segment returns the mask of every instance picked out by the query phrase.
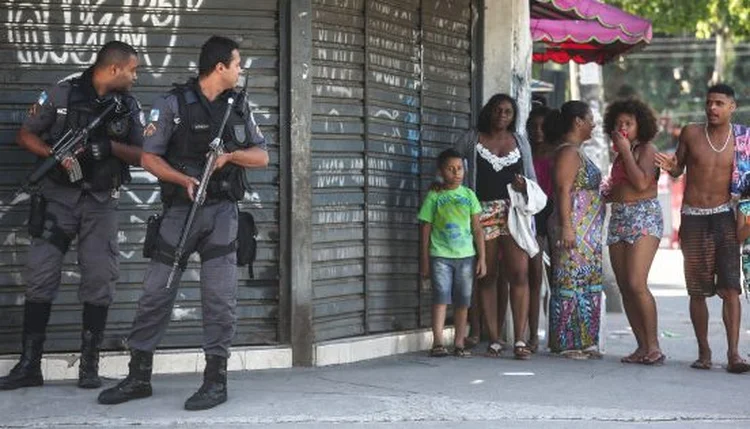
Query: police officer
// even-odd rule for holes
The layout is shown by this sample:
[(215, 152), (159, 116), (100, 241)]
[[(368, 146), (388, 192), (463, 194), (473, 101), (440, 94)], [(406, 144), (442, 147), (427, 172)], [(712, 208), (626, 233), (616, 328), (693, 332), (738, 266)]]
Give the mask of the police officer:
[(142, 144), (143, 120), (138, 102), (128, 93), (136, 79), (138, 60), (137, 52), (129, 44), (113, 41), (104, 45), (97, 54), (95, 63), (78, 77), (62, 81), (43, 92), (32, 107), (17, 136), (17, 143), (43, 160), (52, 154), (51, 146), (68, 130), (86, 127), (113, 103), (118, 103), (90, 133), (85, 150), (65, 160), (42, 181), (40, 194), (34, 194), (29, 224), (40, 225), (40, 230), (30, 232), (33, 238), (28, 257), (25, 277), (27, 285), (25, 297), (21, 359), (8, 376), (0, 378), (0, 390), (43, 385), (40, 365), (50, 311), (60, 285), (63, 259), (73, 238), (78, 237), (77, 249), (81, 280), (78, 297), (83, 303), (82, 339), (78, 386), (84, 388), (97, 388), (102, 384), (98, 374), (99, 350), (118, 275), (117, 209), (119, 186), (129, 180), (128, 164), (139, 165)]
[[(116, 386), (101, 393), (98, 399), (101, 404), (115, 404), (152, 395), (151, 378), (153, 354), (168, 325), (177, 292), (177, 285), (167, 285), (176, 247), (204, 166), (210, 143), (218, 132), (230, 98), (237, 99), (239, 95), (234, 90), (241, 72), (238, 45), (230, 39), (213, 35), (202, 47), (199, 60), (199, 76), (176, 88), (155, 102), (150, 114), (150, 121), (146, 127), (142, 165), (159, 179), (162, 197), (165, 208), (151, 262), (144, 280), (145, 284), (128, 342), (131, 353), (128, 376)], [(201, 264), (200, 272), (205, 355), (206, 361), (203, 384), (185, 403), (186, 410), (209, 409), (227, 400), (227, 360), (236, 322), (235, 308), (237, 287), (236, 244), (238, 232), (238, 202), (245, 195), (244, 168), (265, 167), (268, 163), (265, 140), (254, 121), (247, 100), (232, 108), (222, 137), (228, 152), (217, 158), (216, 167), (209, 183), (206, 202), (198, 211), (185, 246), (185, 257), (180, 263), (177, 279), (184, 268), (187, 256), (196, 251), (200, 254)]]

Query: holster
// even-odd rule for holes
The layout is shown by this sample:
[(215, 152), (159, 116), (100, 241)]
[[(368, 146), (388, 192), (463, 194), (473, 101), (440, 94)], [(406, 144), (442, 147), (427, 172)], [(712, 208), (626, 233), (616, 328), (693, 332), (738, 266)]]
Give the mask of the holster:
[(143, 253), (143, 257), (149, 259), (153, 257), (155, 253), (159, 236), (160, 228), (163, 217), (161, 214), (154, 214), (148, 217), (147, 223), (146, 236), (144, 242)]
[(238, 223), (237, 254), (237, 266), (243, 266), (248, 265), (248, 273), (250, 278), (254, 278), (253, 263), (256, 257), (257, 249), (257, 242), (258, 230), (253, 217), (249, 212), (239, 212)]
[(28, 223), (28, 231), (30, 236), (36, 238), (41, 237), (44, 230), (44, 226), (46, 213), (46, 200), (42, 194), (38, 192), (31, 194), (30, 201), (30, 209)]

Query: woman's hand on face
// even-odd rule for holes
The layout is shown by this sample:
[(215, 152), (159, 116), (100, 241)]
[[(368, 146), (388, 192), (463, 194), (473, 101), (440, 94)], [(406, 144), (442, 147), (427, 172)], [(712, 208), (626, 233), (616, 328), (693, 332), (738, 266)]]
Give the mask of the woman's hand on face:
[(629, 152), (631, 148), (631, 143), (620, 131), (616, 131), (612, 133), (611, 138), (614, 146), (617, 152), (620, 153)]

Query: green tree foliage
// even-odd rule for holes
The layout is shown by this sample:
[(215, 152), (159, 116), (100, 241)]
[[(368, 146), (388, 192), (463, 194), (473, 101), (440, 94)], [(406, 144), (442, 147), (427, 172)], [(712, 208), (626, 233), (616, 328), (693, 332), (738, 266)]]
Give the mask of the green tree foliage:
[(739, 108), (734, 119), (738, 122), (750, 124), (750, 67), (746, 66), (750, 53), (750, 0), (603, 0), (608, 3), (652, 21), (655, 35), (664, 37), (656, 37), (650, 46), (641, 51), (627, 54), (619, 60), (604, 66), (605, 96), (609, 101), (630, 91), (646, 100), (660, 115), (664, 131), (657, 138), (656, 143), (663, 148), (672, 147), (675, 141), (671, 133), (686, 123), (705, 120), (703, 106), (707, 85), (717, 81), (723, 81), (733, 86), (737, 92)]
[(614, 5), (629, 12), (646, 18), (652, 21), (655, 33), (667, 35), (694, 35), (700, 38), (707, 38), (724, 35), (740, 39), (750, 38), (750, 0), (605, 0), (606, 3)]

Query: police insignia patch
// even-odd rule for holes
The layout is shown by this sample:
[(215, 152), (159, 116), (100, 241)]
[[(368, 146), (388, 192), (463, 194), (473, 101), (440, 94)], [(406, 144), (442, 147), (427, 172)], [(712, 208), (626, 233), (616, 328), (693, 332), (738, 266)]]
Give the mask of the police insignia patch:
[(156, 131), (156, 125), (152, 122), (145, 127), (144, 131), (144, 135), (145, 137), (149, 137), (153, 136)]
[(142, 126), (146, 126), (146, 120), (145, 115), (143, 111), (142, 110), (139, 114), (139, 120)]

